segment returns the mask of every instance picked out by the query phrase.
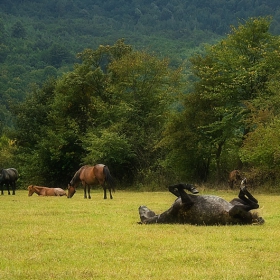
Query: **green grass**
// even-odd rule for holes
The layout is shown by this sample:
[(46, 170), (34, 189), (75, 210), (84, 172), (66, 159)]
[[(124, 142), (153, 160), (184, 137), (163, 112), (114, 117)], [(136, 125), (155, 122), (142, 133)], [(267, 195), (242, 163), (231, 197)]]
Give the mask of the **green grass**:
[[(116, 191), (113, 200), (104, 200), (101, 190), (93, 192), (91, 201), (83, 199), (82, 189), (78, 191), (71, 200), (64, 197), (49, 197), (27, 196), (27, 191), (20, 190), (13, 196), (0, 196), (0, 227), (0, 279), (96, 279), (167, 279), (231, 279), (280, 279), (280, 197), (276, 195), (257, 194), (261, 207), (259, 211), (267, 222), (261, 226), (202, 226), (180, 225), (139, 225), (138, 206), (144, 204), (157, 213), (164, 211), (173, 203), (174, 197), (167, 192), (134, 192)], [(215, 191), (213, 192), (229, 200), (235, 196), (235, 192)], [(205, 189), (204, 193), (211, 193)]]

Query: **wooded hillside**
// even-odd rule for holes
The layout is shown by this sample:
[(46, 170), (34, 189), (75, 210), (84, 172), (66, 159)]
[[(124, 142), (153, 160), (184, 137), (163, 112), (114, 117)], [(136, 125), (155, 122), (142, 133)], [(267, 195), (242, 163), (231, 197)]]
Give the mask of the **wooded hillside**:
[[(22, 172), (27, 176), (33, 170), (41, 181), (51, 177), (53, 184), (67, 181), (74, 170), (83, 162), (102, 160), (111, 164), (120, 175), (119, 179), (129, 182), (135, 180), (142, 182), (156, 173), (158, 181), (164, 177), (177, 178), (224, 179), (229, 169), (239, 166), (241, 161), (256, 165), (255, 156), (240, 150), (244, 140), (257, 124), (247, 126), (248, 118), (241, 118), (243, 106), (250, 106), (250, 110), (262, 111), (252, 99), (262, 93), (276, 95), (278, 85), (268, 83), (277, 72), (278, 62), (273, 60), (272, 50), (277, 51), (277, 36), (280, 32), (280, 4), (276, 1), (256, 1), (252, 0), (234, 1), (137, 1), (31, 1), (6, 1), (0, 3), (0, 61), (1, 65), (0, 90), (1, 105), (0, 110), (1, 124), (2, 166), (18, 162), (31, 165)], [(248, 32), (241, 33), (231, 43), (234, 51), (227, 50), (228, 62), (222, 57), (223, 49), (217, 55), (211, 52), (204, 56), (210, 49), (204, 49), (204, 44), (217, 45), (228, 41), (222, 39), (237, 32), (237, 26), (246, 22), (249, 17), (260, 16), (274, 16), (264, 20), (256, 19), (256, 23), (245, 27)], [(265, 37), (254, 43), (262, 51), (254, 57), (259, 61), (252, 68), (238, 56), (245, 55), (236, 42), (252, 44), (250, 35), (260, 33), (269, 34), (269, 47), (265, 46)], [(203, 72), (208, 66), (212, 69), (215, 59), (220, 59), (232, 72), (232, 76), (212, 77), (212, 85), (203, 84)], [(238, 116), (238, 124), (232, 131), (229, 110), (233, 110)], [(245, 93), (250, 84), (258, 87), (249, 91), (253, 94), (243, 103), (241, 92)], [(220, 87), (218, 95), (224, 103), (218, 104), (215, 96), (210, 88)], [(188, 100), (182, 100), (177, 93), (191, 93)], [(234, 76), (241, 68), (245, 67), (244, 75)], [(170, 111), (174, 110), (183, 114), (170, 117)], [(197, 116), (191, 111), (197, 106), (201, 110)], [(212, 107), (208, 107), (212, 102), (217, 111), (213, 114)], [(185, 139), (184, 145), (177, 143), (177, 139)], [(236, 93), (233, 89), (239, 91), (235, 99), (230, 96)], [(251, 83), (255, 72), (257, 83)], [(219, 73), (229, 74), (222, 67)], [(252, 151), (247, 139), (247, 151)], [(231, 85), (232, 77), (237, 84)], [(271, 68), (271, 63), (275, 63), (275, 68)], [(67, 122), (61, 127), (62, 120)], [(189, 146), (196, 142), (198, 146)], [(170, 147), (177, 148), (169, 152)], [(130, 168), (124, 173), (124, 167)], [(264, 51), (270, 54), (267, 58)], [(196, 56), (196, 52), (203, 56)]]

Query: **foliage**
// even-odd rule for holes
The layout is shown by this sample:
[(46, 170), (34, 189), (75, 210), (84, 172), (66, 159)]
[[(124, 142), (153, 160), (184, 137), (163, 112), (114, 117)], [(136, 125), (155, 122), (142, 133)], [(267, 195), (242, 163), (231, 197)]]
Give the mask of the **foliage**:
[(0, 139), (0, 154), (1, 152), (0, 165), (1, 169), (4, 168), (6, 168), (6, 166), (13, 167), (14, 167), (15, 162), (14, 159), (14, 154), (17, 148), (15, 142), (15, 141), (10, 140), (7, 136), (3, 134)]
[[(239, 159), (235, 155), (235, 161), (230, 162), (228, 158), (233, 155), (233, 150), (238, 156), (238, 150), (242, 145), (244, 138), (249, 132), (253, 132), (259, 124), (255, 120), (259, 111), (272, 102), (266, 103), (273, 95), (270, 85), (274, 80), (280, 69), (280, 59), (279, 38), (269, 33), (270, 18), (253, 18), (233, 29), (230, 35), (215, 45), (205, 47), (205, 53), (196, 55), (191, 58), (192, 72), (197, 79), (193, 91), (184, 98), (185, 109), (181, 114), (181, 118), (175, 117), (175, 125), (172, 121), (166, 133), (167, 137), (174, 131), (179, 130), (181, 134), (185, 134), (184, 141), (179, 150), (179, 154), (191, 156), (183, 166), (175, 165), (182, 170), (187, 169), (195, 171), (192, 175), (200, 174), (199, 178), (206, 180), (210, 172), (217, 171), (216, 179), (221, 179), (227, 169), (241, 168)], [(177, 139), (170, 138), (171, 143), (172, 147), (176, 146)], [(172, 159), (171, 164), (177, 164)], [(274, 111), (277, 106), (272, 106)], [(179, 135), (179, 140), (184, 136)], [(170, 151), (171, 157), (174, 151)], [(257, 107), (261, 104), (261, 108)]]
[(172, 64), (177, 66), (204, 43), (212, 43), (229, 32), (229, 26), (237, 24), (238, 20), (254, 16), (273, 16), (271, 29), (275, 35), (280, 33), (279, 3), (275, 0), (266, 1), (262, 0), (230, 1), (225, 0), (209, 1), (180, 0), (162, 1), (157, 0), (152, 2), (136, 0), (130, 1), (74, 1), (66, 0), (56, 1), (44, 0), (40, 1), (29, 0), (25, 1), (0, 1), (0, 59), (2, 71), (0, 78), (1, 97), (5, 104), (7, 99), (23, 100), (33, 83), (41, 85), (47, 80), (43, 73), (45, 68), (51, 65), (56, 68), (59, 75), (64, 72), (72, 69), (72, 64), (76, 62), (75, 55), (87, 48), (95, 49), (101, 44), (113, 44), (118, 38), (123, 38), (137, 49), (145, 48), (156, 52), (161, 55), (170, 57)]
[[(204, 16), (209, 15), (212, 8), (229, 15), (228, 11), (233, 8), (233, 1), (214, 1), (206, 4), (202, 1), (177, 1), (144, 3), (136, 1), (115, 5), (115, 1), (107, 2), (97, 1), (93, 4), (86, 1), (19, 1), (17, 7), (0, 3), (2, 9), (0, 26), (1, 96), (1, 133), (12, 139), (16, 139), (17, 147), (14, 161), (22, 166), (22, 174), (26, 181), (36, 178), (38, 182), (65, 185), (82, 163), (106, 162), (122, 182), (132, 182), (136, 180), (141, 184), (164, 177), (164, 184), (176, 180), (225, 180), (228, 171), (235, 168), (261, 169), (260, 158), (252, 154), (260, 152), (250, 148), (252, 138), (262, 142), (259, 132), (275, 126), (279, 117), (279, 38), (270, 31), (277, 32), (278, 18), (262, 17), (251, 18), (232, 27), (228, 36), (217, 42), (218, 35), (224, 35), (226, 21), (220, 21), (218, 15), (211, 15), (211, 25)], [(249, 1), (243, 3), (243, 12), (250, 11), (257, 14), (270, 9), (275, 2)], [(264, 169), (271, 168), (275, 178), (279, 175), (276, 167), (268, 160)], [(111, 45), (123, 33), (128, 41), (133, 41), (134, 47), (124, 44), (124, 38)], [(202, 50), (199, 44), (206, 39), (214, 45), (208, 45)], [(40, 21), (30, 14), (35, 9), (41, 17)], [(268, 155), (277, 157), (270, 146)], [(180, 64), (192, 53), (190, 61)], [(160, 55), (149, 50), (149, 45), (156, 52), (160, 51)], [(270, 143), (277, 143), (277, 134)], [(148, 46), (146, 50), (138, 50), (144, 46)], [(167, 53), (170, 59), (163, 58)], [(262, 3), (262, 10), (258, 9)], [(193, 16), (187, 17), (190, 12)]]
[(51, 81), (40, 90), (35, 90), (26, 101), (18, 105), (15, 109), (17, 116), (17, 129), (15, 133), (21, 153), (28, 153), (27, 161), (38, 162), (34, 165), (26, 165), (26, 174), (40, 174), (42, 181), (52, 185), (66, 184), (80, 165), (98, 162), (108, 164), (119, 180), (133, 180), (140, 171), (151, 167), (156, 168), (156, 162), (159, 156), (159, 152), (155, 150), (155, 145), (159, 141), (167, 110), (178, 89), (180, 70), (170, 70), (167, 60), (158, 58), (145, 52), (134, 51), (129, 45), (124, 44), (124, 40), (118, 40), (114, 46), (101, 46), (96, 50), (87, 49), (78, 55), (82, 60), (80, 64), (76, 64), (74, 70), (64, 75), (55, 81)]

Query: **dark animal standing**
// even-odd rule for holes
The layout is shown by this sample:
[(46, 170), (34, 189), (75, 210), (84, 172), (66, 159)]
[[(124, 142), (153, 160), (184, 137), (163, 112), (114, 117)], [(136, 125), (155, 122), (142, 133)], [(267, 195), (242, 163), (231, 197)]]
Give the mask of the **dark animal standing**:
[[(68, 193), (67, 197), (70, 198), (75, 194), (76, 190), (76, 188), (80, 182), (81, 182), (84, 188), (84, 198), (87, 198), (86, 187), (88, 191), (88, 198), (91, 199), (90, 192), (91, 186), (95, 185), (99, 185), (98, 184), (102, 186), (104, 191), (104, 199), (107, 199), (107, 195), (106, 190), (108, 188), (110, 195), (110, 199), (112, 199), (113, 198), (111, 192), (111, 190), (115, 191), (114, 186), (114, 182), (113, 178), (110, 173), (109, 169), (106, 165), (102, 164), (98, 164), (94, 166), (92, 166), (86, 165), (81, 167), (75, 174), (70, 182), (68, 186)], [(109, 187), (106, 187), (105, 183), (107, 183)]]
[(139, 212), (141, 223), (147, 224), (158, 223), (175, 223), (201, 225), (215, 225), (238, 224), (261, 224), (265, 221), (255, 213), (251, 213), (250, 210), (259, 208), (258, 202), (248, 191), (245, 186), (246, 180), (245, 178), (241, 184), (240, 192), (238, 197), (229, 202), (217, 196), (209, 195), (189, 195), (183, 190), (187, 189), (193, 193), (199, 192), (191, 185), (187, 184), (180, 184), (169, 187), (170, 192), (178, 197), (170, 209), (159, 215), (156, 214), (145, 206), (139, 206)]
[(28, 196), (32, 196), (34, 192), (40, 196), (66, 196), (66, 192), (63, 189), (59, 188), (52, 188), (37, 186), (32, 185), (28, 186)]
[(233, 189), (234, 185), (240, 182), (241, 182), (242, 179), (241, 174), (239, 170), (234, 170), (230, 172), (229, 175), (229, 180), (228, 180), (230, 188)]
[(12, 189), (12, 194), (15, 195), (16, 183), (16, 182), (18, 178), (18, 171), (14, 168), (9, 168), (7, 169), (2, 169), (0, 172), (0, 179), (1, 191), (1, 195), (5, 194), (4, 193), (3, 189), (4, 185), (6, 186), (8, 191), (8, 195), (10, 195), (10, 186)]

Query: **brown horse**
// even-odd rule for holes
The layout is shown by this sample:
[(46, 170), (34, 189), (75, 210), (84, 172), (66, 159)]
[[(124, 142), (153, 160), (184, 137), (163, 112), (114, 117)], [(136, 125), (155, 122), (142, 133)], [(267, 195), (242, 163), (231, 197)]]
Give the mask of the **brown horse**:
[[(76, 188), (80, 182), (81, 182), (84, 187), (84, 198), (87, 198), (86, 189), (87, 187), (88, 191), (88, 198), (91, 199), (90, 192), (90, 188), (94, 185), (98, 185), (98, 184), (102, 186), (104, 191), (104, 199), (107, 199), (107, 196), (106, 189), (108, 189), (110, 194), (110, 199), (112, 199), (113, 198), (111, 192), (111, 190), (115, 191), (114, 186), (114, 182), (113, 178), (110, 173), (109, 169), (106, 165), (102, 164), (98, 164), (94, 166), (92, 166), (86, 165), (81, 167), (74, 175), (68, 186), (68, 193), (67, 197), (70, 198), (75, 194), (76, 190)], [(105, 186), (105, 183), (108, 183), (108, 187)]]
[(28, 186), (28, 196), (32, 196), (34, 192), (40, 196), (66, 196), (66, 192), (63, 189), (59, 188), (52, 188), (37, 186), (32, 185)]
[(229, 175), (229, 180), (228, 180), (230, 188), (233, 189), (234, 185), (238, 183), (242, 180), (241, 173), (239, 170), (234, 170), (230, 172)]

